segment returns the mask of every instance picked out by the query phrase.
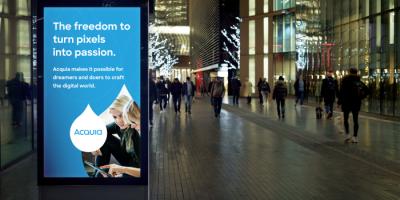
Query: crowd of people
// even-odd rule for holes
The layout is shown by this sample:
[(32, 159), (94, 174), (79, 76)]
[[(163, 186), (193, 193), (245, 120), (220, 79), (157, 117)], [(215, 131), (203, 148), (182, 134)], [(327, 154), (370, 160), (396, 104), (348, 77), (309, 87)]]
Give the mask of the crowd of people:
[[(323, 109), (319, 106), (323, 101), (326, 119), (332, 119), (336, 101), (337, 107), (341, 107), (343, 114), (343, 119), (346, 136), (344, 141), (349, 142), (357, 143), (358, 124), (358, 115), (361, 106), (361, 102), (368, 94), (368, 88), (360, 79), (357, 69), (351, 68), (346, 76), (343, 77), (340, 83), (335, 79), (332, 71), (328, 70), (325, 77), (322, 82), (316, 90), (318, 105), (316, 111)], [(279, 119), (285, 119), (285, 100), (288, 95), (288, 88), (283, 76), (280, 76), (273, 87), (270, 86), (266, 78), (260, 78), (258, 82), (254, 87), (247, 77), (242, 84), (239, 78), (236, 76), (231, 79), (230, 84), (233, 105), (239, 105), (239, 96), (244, 96), (247, 100), (247, 104), (251, 104), (252, 101), (253, 89), (257, 89), (259, 102), (262, 107), (268, 100), (272, 93), (272, 99), (276, 102), (277, 114)], [(179, 114), (182, 96), (184, 98), (185, 104), (185, 112), (191, 115), (191, 108), (196, 89), (194, 84), (188, 76), (185, 82), (181, 83), (176, 77), (172, 83), (167, 77), (166, 81), (162, 76), (155, 81), (151, 79), (150, 88), (150, 100), (159, 104), (160, 108), (160, 112), (164, 112), (171, 94), (175, 113)], [(204, 92), (210, 97), (210, 103), (213, 107), (214, 117), (219, 118), (221, 112), (222, 100), (225, 95), (226, 91), (222, 78), (216, 77), (209, 82), (208, 87), (201, 86), (202, 97)], [(295, 106), (304, 104), (305, 82), (301, 73), (294, 83), (295, 99)], [(350, 112), (352, 113), (354, 126), (352, 135), (350, 135), (349, 125), (348, 121)], [(151, 103), (150, 123), (152, 126), (152, 105)]]

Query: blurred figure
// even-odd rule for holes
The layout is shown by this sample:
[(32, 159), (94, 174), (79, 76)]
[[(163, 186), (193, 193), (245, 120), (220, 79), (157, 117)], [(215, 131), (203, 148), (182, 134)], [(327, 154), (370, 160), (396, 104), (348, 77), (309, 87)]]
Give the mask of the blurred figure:
[(279, 76), (278, 80), (275, 86), (274, 85), (273, 95), (273, 99), (276, 100), (278, 116), (280, 118), (285, 118), (285, 99), (287, 95), (287, 88), (285, 84), (284, 79), (282, 76)]
[(224, 95), (225, 91), (225, 88), (223, 84), (222, 80), (217, 78), (216, 82), (213, 85), (211, 91), (211, 96), (213, 97), (213, 101), (214, 111), (215, 117), (219, 117), (221, 111), (222, 103), (222, 99)]
[[(266, 82), (266, 78), (263, 78), (261, 84), (261, 91), (262, 99), (265, 99), (265, 102), (268, 102), (268, 96), (271, 90), (270, 91), (270, 87), (267, 81)], [(262, 106), (263, 105), (263, 101), (261, 101)]]
[(327, 119), (331, 119), (333, 115), (333, 106), (335, 101), (335, 97), (338, 96), (339, 91), (338, 90), (338, 85), (337, 80), (333, 78), (333, 73), (330, 69), (327, 73), (327, 77), (323, 80), (321, 88), (321, 96), (324, 100), (325, 106), (325, 110), (327, 115)]
[(153, 125), (153, 105), (154, 103), (157, 99), (157, 91), (156, 84), (154, 80), (150, 78), (149, 85), (149, 117), (150, 127), (154, 126)]
[(167, 103), (169, 103), (171, 91), (171, 84), (172, 84), (170, 80), (168, 79), (170, 78), (166, 78), (166, 82), (167, 94)]
[(263, 81), (263, 78), (259, 78), (259, 80), (257, 84), (258, 93), (259, 99), (260, 104), (263, 105), (263, 97), (261, 93), (261, 85)]
[(244, 88), (244, 94), (247, 98), (247, 104), (250, 104), (251, 102), (251, 98), (253, 85), (252, 84), (249, 80), (248, 78), (245, 79)]
[(192, 102), (195, 92), (195, 88), (194, 84), (190, 79), (190, 77), (187, 77), (185, 82), (182, 87), (184, 88), (182, 89), (185, 100), (185, 112), (191, 114), (191, 108)]
[(20, 127), (21, 125), (22, 118), (24, 107), (25, 100), (30, 98), (29, 91), (29, 84), (24, 81), (23, 74), (22, 72), (17, 72), (14, 78), (8, 81), (7, 81), (6, 85), (8, 94), (8, 98), (12, 108), (12, 126), (15, 127)]
[[(349, 75), (346, 75), (342, 80), (339, 95), (338, 105), (341, 105), (344, 116), (344, 124), (346, 136), (345, 137), (345, 142), (358, 143), (357, 134), (359, 126), (358, 121), (358, 115), (360, 110), (361, 104), (362, 99), (366, 97), (369, 93), (368, 87), (360, 80), (360, 76), (357, 75), (357, 69), (353, 68), (350, 68)], [(353, 118), (354, 127), (353, 138), (349, 133), (349, 125), (348, 120), (350, 112), (352, 112)]]
[(295, 107), (300, 99), (300, 105), (303, 105), (304, 98), (305, 84), (303, 78), (302, 74), (301, 76), (300, 74), (299, 76), (296, 80), (294, 84), (295, 94), (296, 98), (295, 105)]
[(208, 85), (208, 90), (210, 98), (210, 102), (212, 106), (213, 104), (213, 98), (211, 92), (212, 87), (215, 82), (215, 78), (211, 78), (211, 80)]
[(166, 109), (167, 101), (167, 97), (168, 91), (166, 82), (164, 80), (163, 76), (160, 76), (159, 82), (156, 84), (158, 92), (159, 102), (160, 108), (160, 112), (163, 112), (164, 109)]
[(237, 76), (233, 78), (231, 82), (232, 91), (233, 97), (233, 104), (237, 104), (238, 106), (239, 102), (239, 99), (241, 83)]
[(176, 77), (171, 85), (171, 92), (173, 100), (174, 107), (175, 111), (175, 113), (180, 113), (181, 98), (182, 92), (182, 85)]

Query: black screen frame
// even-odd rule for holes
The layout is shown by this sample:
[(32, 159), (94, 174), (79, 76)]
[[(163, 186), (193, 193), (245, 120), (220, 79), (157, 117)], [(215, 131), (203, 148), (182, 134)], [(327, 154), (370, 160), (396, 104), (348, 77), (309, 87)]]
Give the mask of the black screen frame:
[[(37, 63), (38, 101), (37, 103), (38, 113), (38, 127), (37, 131), (38, 135), (37, 141), (38, 155), (38, 184), (41, 185), (148, 185), (148, 157), (149, 153), (148, 144), (148, 96), (148, 0), (33, 0), (31, 11), (33, 19), (31, 24), (33, 33), (36, 33), (35, 41), (31, 40), (32, 44), (32, 52), (37, 52), (36, 60), (31, 61)], [(56, 178), (44, 177), (44, 93), (44, 42), (43, 38), (44, 36), (44, 7), (140, 7), (141, 19), (141, 39), (140, 50), (141, 64), (140, 68), (141, 96), (141, 100), (140, 104), (141, 110), (141, 178), (68, 178)]]

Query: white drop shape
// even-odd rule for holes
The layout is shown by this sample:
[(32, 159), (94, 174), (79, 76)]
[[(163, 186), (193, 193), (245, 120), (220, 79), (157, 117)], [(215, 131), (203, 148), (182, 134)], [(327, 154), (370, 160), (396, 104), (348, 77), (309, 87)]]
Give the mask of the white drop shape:
[(86, 152), (92, 152), (97, 150), (101, 148), (104, 144), (106, 140), (107, 136), (107, 131), (106, 126), (103, 120), (93, 112), (93, 111), (89, 104), (85, 109), (74, 121), (71, 126), (70, 131), (70, 136), (71, 140), (75, 147), (81, 151)]

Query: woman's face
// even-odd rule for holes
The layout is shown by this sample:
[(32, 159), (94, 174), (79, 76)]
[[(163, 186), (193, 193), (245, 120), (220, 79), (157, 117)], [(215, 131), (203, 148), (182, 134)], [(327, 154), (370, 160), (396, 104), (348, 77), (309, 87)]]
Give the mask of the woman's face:
[(123, 119), (122, 112), (120, 112), (114, 109), (110, 109), (110, 112), (112, 116), (113, 117), (115, 122), (119, 127), (120, 129), (124, 129), (127, 128), (127, 123), (126, 125)]

